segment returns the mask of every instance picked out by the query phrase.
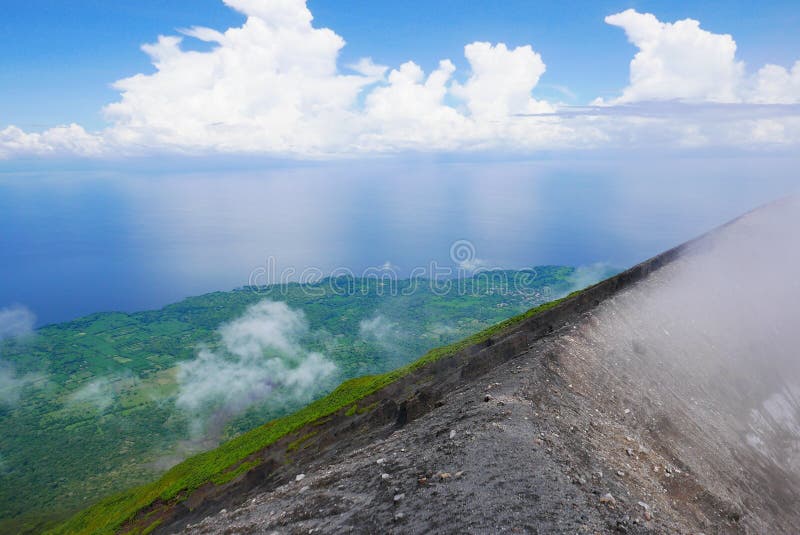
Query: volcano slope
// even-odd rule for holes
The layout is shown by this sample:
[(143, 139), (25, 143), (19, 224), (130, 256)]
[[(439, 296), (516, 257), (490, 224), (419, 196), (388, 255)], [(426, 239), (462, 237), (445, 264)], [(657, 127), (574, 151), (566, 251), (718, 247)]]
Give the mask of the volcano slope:
[(205, 484), (177, 501), (154, 504), (123, 526), (123, 532), (151, 527), (158, 533), (490, 533), (796, 533), (800, 524), (800, 326), (797, 313), (800, 212), (797, 201), (787, 201), (753, 212), (710, 234), (661, 255), (539, 313), (521, 319), (472, 346), (418, 368), (348, 408), (294, 432), (248, 457), (240, 476), (222, 485)]

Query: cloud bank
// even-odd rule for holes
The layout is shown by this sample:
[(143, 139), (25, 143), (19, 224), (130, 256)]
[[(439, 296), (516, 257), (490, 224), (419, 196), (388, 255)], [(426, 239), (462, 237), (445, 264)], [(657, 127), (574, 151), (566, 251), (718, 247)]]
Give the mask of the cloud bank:
[(302, 311), (291, 309), (286, 303), (267, 300), (251, 306), (241, 317), (221, 326), (219, 330), (221, 344), (218, 349), (200, 348), (195, 359), (183, 362), (178, 367), (177, 378), (179, 389), (176, 405), (193, 417), (195, 434), (202, 435), (207, 432), (218, 433), (230, 418), (277, 393), (291, 401), (309, 401), (325, 381), (333, 376), (337, 368), (323, 354), (306, 350), (301, 344), (301, 339), (309, 334), (309, 326)]
[[(796, 145), (800, 139), (800, 111), (795, 108), (765, 118), (756, 107), (724, 123), (694, 117), (690, 109), (676, 108), (669, 117), (574, 113), (562, 104), (534, 99), (533, 92), (546, 72), (545, 60), (529, 45), (510, 47), (503, 43), (473, 42), (463, 48), (469, 70), (458, 74), (452, 60), (444, 59), (428, 74), (412, 60), (394, 68), (377, 64), (367, 57), (344, 67), (337, 62), (346, 41), (331, 29), (315, 27), (305, 0), (222, 0), (247, 17), (243, 25), (222, 30), (195, 26), (143, 46), (156, 72), (140, 73), (113, 83), (121, 98), (103, 108), (110, 127), (93, 134), (74, 124), (31, 134), (11, 125), (0, 131), (0, 157), (60, 155), (99, 156), (148, 154), (155, 151), (185, 154), (246, 153), (285, 157), (328, 157), (420, 151), (424, 152), (505, 151), (527, 153), (541, 150), (644, 146), (746, 146)], [(630, 64), (630, 82), (617, 98), (593, 102), (602, 107), (646, 102), (800, 104), (800, 61), (790, 68), (767, 64), (748, 76), (745, 64), (737, 58), (734, 37), (705, 31), (695, 19), (661, 23), (654, 15), (629, 10), (606, 17), (606, 23), (621, 28), (639, 50)], [(181, 45), (188, 38), (212, 44), (210, 51), (184, 50)]]

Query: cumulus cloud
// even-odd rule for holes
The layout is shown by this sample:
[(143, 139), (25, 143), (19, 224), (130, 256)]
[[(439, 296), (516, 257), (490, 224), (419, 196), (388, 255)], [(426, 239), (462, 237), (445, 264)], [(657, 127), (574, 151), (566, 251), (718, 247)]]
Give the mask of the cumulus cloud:
[(182, 37), (162, 35), (156, 43), (143, 46), (157, 71), (150, 75), (139, 74), (116, 82), (114, 87), (121, 91), (121, 100), (106, 107), (105, 114), (115, 124), (108, 135), (125, 144), (159, 145), (252, 151), (312, 153), (323, 150), (337, 150), (336, 130), (347, 124), (352, 113), (351, 108), (363, 87), (380, 79), (382, 71), (366, 59), (357, 64), (360, 73), (340, 74), (336, 60), (345, 40), (329, 29), (312, 27), (310, 13), (302, 0), (276, 2), (225, 0), (227, 4), (248, 16), (243, 26), (220, 32), (206, 28), (193, 28), (182, 31), (185, 36), (213, 43), (215, 47), (207, 53), (181, 50)]
[[(300, 341), (309, 334), (309, 326), (302, 311), (291, 309), (286, 303), (267, 300), (253, 305), (239, 318), (221, 326), (219, 330), (221, 344), (218, 349), (200, 348), (196, 358), (179, 364), (177, 378), (179, 389), (176, 405), (193, 417), (196, 433), (216, 432), (232, 417), (277, 393), (293, 401), (308, 401), (334, 374), (337, 367), (322, 354), (305, 349)], [(216, 430), (205, 429), (209, 424), (216, 426)]]
[(0, 340), (27, 336), (32, 334), (36, 319), (36, 316), (28, 308), (18, 305), (12, 306), (0, 309)]
[(12, 125), (0, 131), (0, 158), (4, 158), (17, 155), (48, 156), (65, 154), (81, 156), (100, 156), (103, 152), (104, 140), (102, 135), (89, 133), (76, 123), (49, 129), (41, 133), (27, 133), (19, 128)]
[(623, 29), (631, 42), (639, 49), (630, 64), (630, 85), (623, 90), (623, 94), (612, 102), (618, 103), (653, 100), (665, 100), (676, 99), (700, 101), (732, 102), (737, 100), (737, 90), (744, 72), (744, 64), (736, 59), (736, 44), (731, 35), (714, 34), (701, 28), (699, 21), (691, 19), (680, 20), (674, 23), (663, 23), (650, 13), (643, 14), (629, 9), (623, 12), (606, 17), (604, 22)]
[[(506, 147), (511, 139), (518, 139), (521, 147), (539, 146), (571, 137), (552, 118), (516, 120), (514, 114), (548, 112), (554, 109), (550, 104), (533, 99), (531, 95), (546, 67), (541, 57), (528, 45), (511, 48), (502, 43), (471, 43), (464, 48), (470, 71), (463, 85), (454, 81), (455, 65), (444, 58), (436, 69), (426, 74), (413, 60), (391, 70), (365, 57), (341, 70), (336, 61), (346, 41), (330, 29), (313, 27), (310, 11), (303, 0), (223, 0), (228, 6), (248, 16), (243, 25), (222, 31), (198, 26), (181, 30), (181, 35), (162, 36), (141, 48), (150, 58), (156, 72), (138, 74), (115, 82), (121, 98), (103, 109), (111, 127), (91, 135), (75, 124), (32, 134), (11, 126), (0, 134), (0, 155), (31, 154), (127, 154), (157, 150), (185, 152), (243, 152), (298, 156), (372, 153), (411, 150), (457, 150), (468, 147)], [(195, 39), (213, 44), (213, 49), (203, 52), (182, 49), (183, 39)]]
[[(136, 74), (113, 83), (121, 97), (103, 109), (110, 126), (93, 134), (74, 124), (31, 134), (11, 125), (0, 132), (0, 158), (27, 155), (127, 156), (163, 151), (187, 154), (247, 153), (300, 158), (416, 151), (480, 151), (525, 152), (550, 149), (591, 149), (600, 147), (729, 145), (798, 144), (797, 115), (766, 119), (751, 107), (747, 119), (730, 119), (725, 126), (704, 123), (688, 110), (678, 110), (668, 118), (575, 115), (560, 104), (537, 99), (532, 95), (546, 72), (546, 63), (530, 44), (512, 47), (502, 43), (472, 42), (463, 48), (468, 70), (459, 74), (453, 61), (444, 58), (428, 73), (412, 60), (392, 69), (365, 57), (342, 67), (337, 60), (346, 40), (329, 28), (315, 27), (305, 0), (223, 0), (228, 6), (247, 16), (243, 25), (222, 30), (197, 26), (180, 30), (178, 35), (164, 35), (141, 48), (150, 58), (155, 72)], [(708, 32), (694, 19), (663, 23), (653, 15), (629, 10), (608, 16), (605, 22), (623, 29), (639, 50), (630, 64), (630, 83), (616, 99), (595, 101), (602, 106), (657, 101), (782, 104), (800, 103), (800, 66), (766, 65), (750, 76), (737, 56), (733, 36)], [(212, 49), (200, 52), (182, 47), (187, 38), (209, 43)]]
[(546, 68), (541, 56), (528, 45), (509, 50), (503, 42), (494, 46), (487, 42), (476, 42), (465, 46), (465, 54), (473, 73), (464, 85), (454, 83), (451, 91), (454, 96), (462, 98), (466, 103), (473, 117), (496, 119), (502, 119), (511, 115), (527, 113), (531, 114), (552, 112), (554, 108), (549, 103), (532, 99), (531, 92), (538, 83)]
[(753, 90), (750, 96), (750, 100), (757, 103), (788, 104), (800, 102), (800, 61), (796, 61), (790, 70), (778, 65), (768, 64), (761, 68), (757, 73)]
[[(737, 103), (742, 102), (787, 104), (800, 102), (800, 61), (791, 70), (775, 65), (766, 65), (752, 75), (747, 76), (745, 63), (737, 58), (737, 44), (731, 35), (714, 33), (701, 28), (699, 21), (689, 18), (672, 23), (659, 21), (653, 14), (628, 10), (604, 18), (606, 23), (623, 29), (631, 43), (639, 49), (630, 63), (630, 83), (617, 98), (611, 100), (606, 104), (616, 104), (647, 101), (677, 100), (691, 102)], [(598, 103), (605, 103), (601, 98)]]

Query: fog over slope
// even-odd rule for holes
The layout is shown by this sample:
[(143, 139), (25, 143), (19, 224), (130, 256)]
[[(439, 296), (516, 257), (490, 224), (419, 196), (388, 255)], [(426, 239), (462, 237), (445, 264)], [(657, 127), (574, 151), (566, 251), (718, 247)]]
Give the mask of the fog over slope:
[[(800, 257), (800, 206), (797, 199), (790, 199), (749, 214), (701, 241), (677, 261), (652, 274), (647, 280), (601, 304), (588, 321), (558, 340), (567, 377), (587, 390), (583, 394), (598, 398), (602, 407), (619, 402), (616, 408), (637, 426), (643, 426), (672, 455), (686, 465), (709, 491), (734, 503), (740, 514), (759, 509), (765, 517), (797, 509), (800, 490), (800, 294), (797, 273)], [(760, 531), (771, 527), (755, 523), (751, 527)]]

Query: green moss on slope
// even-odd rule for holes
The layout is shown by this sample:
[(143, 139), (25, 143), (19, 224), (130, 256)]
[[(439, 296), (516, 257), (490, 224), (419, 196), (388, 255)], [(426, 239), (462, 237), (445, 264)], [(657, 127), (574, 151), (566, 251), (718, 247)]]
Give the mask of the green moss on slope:
[[(111, 534), (117, 532), (124, 524), (156, 502), (182, 501), (196, 489), (207, 483), (222, 484), (258, 464), (253, 462), (242, 463), (247, 457), (272, 444), (281, 438), (305, 426), (355, 404), (360, 400), (416, 370), (438, 360), (452, 355), (463, 349), (482, 342), (494, 335), (532, 316), (552, 308), (574, 294), (569, 297), (544, 304), (453, 344), (431, 350), (415, 362), (387, 373), (356, 378), (344, 382), (329, 395), (288, 416), (274, 420), (249, 432), (245, 433), (213, 450), (192, 457), (175, 466), (155, 482), (110, 497), (79, 513), (48, 533), (57, 534)], [(156, 527), (152, 524), (144, 528), (146, 532)]]

